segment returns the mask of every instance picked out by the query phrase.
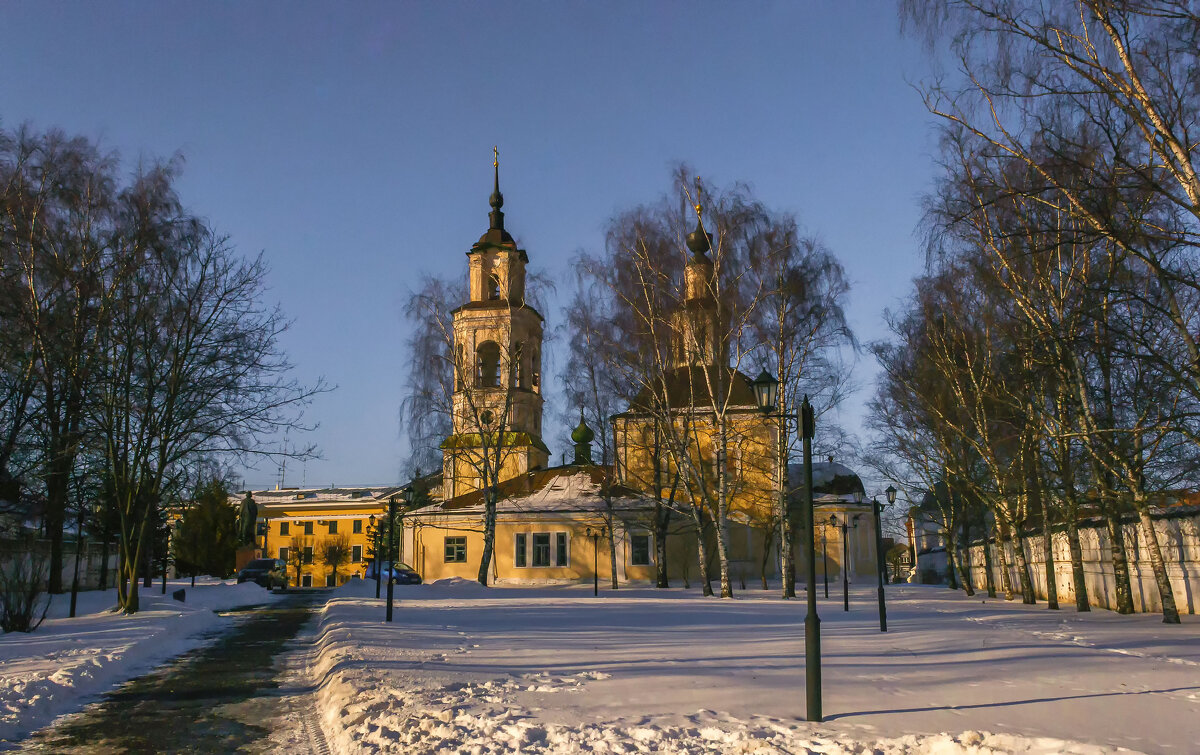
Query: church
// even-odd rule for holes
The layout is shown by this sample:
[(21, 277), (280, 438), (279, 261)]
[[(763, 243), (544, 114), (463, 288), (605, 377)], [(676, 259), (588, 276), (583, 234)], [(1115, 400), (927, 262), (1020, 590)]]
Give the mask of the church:
[[(714, 423), (704, 408), (714, 382), (724, 390), (730, 453), (726, 463), (729, 572), (735, 588), (778, 577), (779, 469), (776, 424), (757, 408), (749, 377), (734, 369), (718, 345), (716, 311), (709, 283), (713, 275), (708, 236), (700, 227), (686, 239), (691, 254), (684, 271), (684, 304), (673, 315), (673, 363), (665, 381), (670, 427), (640, 397), (611, 419), (616, 459), (611, 467), (593, 464), (589, 447), (595, 432), (581, 419), (571, 436), (575, 445), (572, 463), (552, 467), (543, 435), (542, 316), (525, 299), (527, 252), (519, 248), (506, 227), (496, 163), (488, 228), (467, 253), (468, 300), (453, 310), (453, 369), (452, 432), (444, 441), (441, 478), (426, 480), (434, 502), (404, 513), (401, 557), (428, 581), (453, 577), (476, 580), (485, 548), (486, 494), (496, 496), (493, 554), (488, 584), (530, 584), (601, 580), (605, 582), (693, 584), (699, 577), (699, 547), (705, 544), (710, 578), (718, 578), (710, 504), (691, 498), (672, 463), (660, 451), (661, 434), (684, 429), (693, 437), (691, 462), (715, 483)], [(843, 562), (852, 576), (874, 577), (876, 536), (859, 477), (831, 459), (814, 467), (819, 570), (840, 576)], [(799, 465), (789, 465), (788, 506), (799, 507)], [(799, 537), (794, 550), (798, 567), (803, 569)]]

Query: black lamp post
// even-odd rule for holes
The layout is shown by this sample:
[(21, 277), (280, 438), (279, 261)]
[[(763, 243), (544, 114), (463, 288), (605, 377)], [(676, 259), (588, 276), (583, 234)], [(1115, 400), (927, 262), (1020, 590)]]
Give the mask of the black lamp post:
[[(803, 443), (804, 491), (803, 524), (808, 542), (805, 551), (807, 563), (806, 586), (807, 612), (805, 620), (805, 663), (807, 720), (817, 722), (823, 721), (820, 637), (820, 622), (817, 611), (815, 571), (815, 521), (813, 501), (812, 464), (812, 451), (811, 442), (814, 434), (815, 420), (812, 407), (806, 394), (798, 416), (780, 411), (777, 416), (787, 419), (798, 419)], [(777, 405), (779, 382), (765, 368), (752, 383), (757, 406), (770, 417)], [(785, 454), (784, 489), (781, 493), (781, 504), (785, 505), (787, 464)], [(785, 436), (778, 440), (787, 448)]]
[(373, 550), (373, 567), (376, 584), (376, 599), (380, 598), (381, 587), (380, 566), (379, 555), (380, 557), (380, 544), (379, 529), (376, 525), (376, 518), (374, 514), (369, 517)]
[[(880, 629), (881, 633), (887, 631), (884, 585), (886, 570), (883, 548), (883, 542), (881, 528), (881, 515), (883, 504), (878, 502), (877, 497), (873, 497), (872, 502), (873, 506), (874, 522), (876, 536), (878, 587), (877, 592)], [(894, 504), (897, 492), (893, 486), (889, 485), (885, 492), (888, 505)]]
[[(392, 496), (389, 500), (388, 511), (388, 545), (387, 556), (389, 560), (389, 571), (386, 613), (386, 621), (390, 623), (393, 619), (394, 565), (391, 561), (392, 555), (395, 551), (395, 531), (396, 497)], [(410, 499), (412, 490), (411, 486), (406, 486), (401, 491), (401, 498), (407, 503)]]
[(593, 545), (593, 553), (594, 597), (598, 597), (598, 542), (600, 538), (607, 536), (607, 527), (602, 526), (598, 530), (588, 527), (585, 532), (586, 536), (592, 539)]
[(844, 611), (848, 612), (849, 608), (848, 593), (848, 571), (847, 567), (848, 555), (848, 538), (847, 534), (849, 529), (856, 529), (858, 520), (861, 516), (856, 514), (848, 523), (844, 514), (840, 524), (836, 515), (831, 515), (829, 523), (836, 527), (840, 526), (842, 533), (842, 543), (843, 553), (841, 567), (843, 582), (843, 587)]

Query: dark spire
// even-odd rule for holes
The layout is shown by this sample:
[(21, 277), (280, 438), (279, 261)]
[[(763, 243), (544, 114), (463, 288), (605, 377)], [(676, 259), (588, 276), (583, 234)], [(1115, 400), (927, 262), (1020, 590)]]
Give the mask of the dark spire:
[(494, 146), (494, 189), (489, 201), (492, 211), (489, 215), (490, 221), (490, 229), (497, 230), (504, 230), (504, 215), (500, 208), (503, 206), (503, 197), (499, 187), (498, 158), (498, 148)]
[(701, 213), (702, 209), (701, 205), (697, 204), (694, 206), (697, 216), (697, 222), (696, 229), (686, 237), (686, 243), (689, 250), (697, 257), (703, 258), (711, 247), (711, 234), (706, 233), (703, 228), (701, 220)]

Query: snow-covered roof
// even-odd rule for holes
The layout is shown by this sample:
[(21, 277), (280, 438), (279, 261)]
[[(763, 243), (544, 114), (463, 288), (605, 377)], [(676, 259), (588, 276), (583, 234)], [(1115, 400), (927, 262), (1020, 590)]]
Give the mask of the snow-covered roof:
[[(587, 511), (601, 511), (607, 506), (602, 491), (602, 483), (607, 473), (606, 468), (589, 465), (580, 465), (541, 470), (503, 482), (499, 487), (501, 497), (497, 504), (497, 513)], [(416, 510), (407, 515), (411, 517), (480, 513), (484, 510), (483, 496), (479, 490)], [(652, 506), (652, 502), (621, 486), (615, 486), (612, 490), (612, 505), (616, 510), (627, 511)]]
[[(866, 493), (860, 477), (850, 468), (842, 464), (829, 460), (821, 462), (812, 462), (813, 495), (815, 500), (838, 500), (853, 501), (855, 493)], [(796, 493), (804, 490), (804, 469), (802, 463), (788, 465), (789, 488)]]

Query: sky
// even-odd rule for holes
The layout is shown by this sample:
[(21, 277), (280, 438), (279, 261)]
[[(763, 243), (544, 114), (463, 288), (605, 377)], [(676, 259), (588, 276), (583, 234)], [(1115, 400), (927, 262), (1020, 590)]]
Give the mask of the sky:
[[(408, 453), (399, 416), (408, 362), (403, 304), (423, 274), (466, 275), (465, 253), (486, 228), (494, 144), (499, 147), (507, 226), (538, 269), (556, 280), (559, 304), (568, 298), (573, 279), (568, 262), (577, 251), (602, 249), (604, 225), (616, 212), (659, 198), (669, 188), (672, 166), (685, 161), (710, 184), (744, 182), (772, 209), (791, 212), (843, 262), (852, 286), (847, 305), (850, 323), (863, 343), (887, 336), (882, 312), (901, 303), (922, 266), (919, 229), (921, 200), (936, 174), (934, 124), (915, 87), (931, 70), (921, 43), (902, 34), (891, 2), (684, 3), (242, 2), (9, 2), (0, 5), (0, 127), (25, 124), (85, 135), (120, 153), (129, 171), (140, 161), (181, 155), (180, 197), (247, 255), (263, 253), (269, 265), (268, 300), (279, 303), (294, 323), (281, 342), (303, 382), (324, 378), (338, 388), (317, 398), (305, 417), (319, 427), (294, 443), (317, 443), (322, 458), (288, 464), (286, 486), (390, 484), (399, 480)], [(864, 388), (842, 408), (842, 421), (857, 431), (875, 369), (865, 353), (853, 366)], [(246, 487), (275, 487), (280, 473), (274, 461), (242, 472)], [(555, 418), (548, 404), (546, 436), (557, 458)], [(553, 305), (547, 313), (548, 330), (562, 323)]]

